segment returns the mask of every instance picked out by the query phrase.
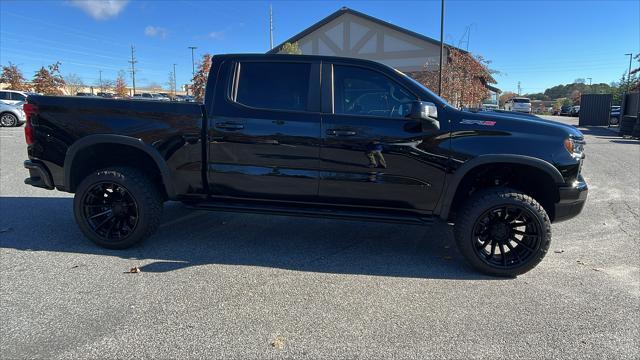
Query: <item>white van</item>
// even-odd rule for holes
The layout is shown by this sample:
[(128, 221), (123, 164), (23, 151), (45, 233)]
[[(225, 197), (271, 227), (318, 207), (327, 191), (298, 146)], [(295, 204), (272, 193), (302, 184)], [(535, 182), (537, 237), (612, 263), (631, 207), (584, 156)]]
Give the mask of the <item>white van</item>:
[(530, 99), (525, 97), (515, 97), (510, 99), (506, 102), (504, 106), (504, 110), (518, 112), (531, 113), (531, 106)]

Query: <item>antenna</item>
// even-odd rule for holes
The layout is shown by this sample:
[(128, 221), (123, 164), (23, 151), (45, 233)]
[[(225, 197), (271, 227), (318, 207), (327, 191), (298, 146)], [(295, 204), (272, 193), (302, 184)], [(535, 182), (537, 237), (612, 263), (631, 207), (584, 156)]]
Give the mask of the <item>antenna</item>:
[(128, 61), (131, 65), (132, 84), (133, 94), (134, 96), (135, 94), (136, 89), (135, 84), (135, 65), (137, 62), (137, 60), (135, 58), (135, 49), (134, 45), (131, 45), (131, 59), (132, 60)]
[(273, 24), (273, 19), (272, 8), (272, 4), (270, 4), (269, 9), (269, 31), (270, 45), (270, 49), (273, 49), (273, 29), (274, 31)]

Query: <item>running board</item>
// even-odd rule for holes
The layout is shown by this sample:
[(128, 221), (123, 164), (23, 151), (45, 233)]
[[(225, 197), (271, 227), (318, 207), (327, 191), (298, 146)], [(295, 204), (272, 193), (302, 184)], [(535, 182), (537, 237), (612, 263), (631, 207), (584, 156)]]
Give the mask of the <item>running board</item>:
[(229, 202), (219, 202), (210, 202), (198, 203), (187, 205), (189, 208), (201, 210), (228, 212), (263, 214), (304, 217), (337, 219), (342, 220), (365, 221), (419, 225), (430, 225), (434, 223), (434, 218), (430, 216), (418, 215), (414, 213), (364, 210), (352, 210), (321, 207), (285, 206), (281, 205)]

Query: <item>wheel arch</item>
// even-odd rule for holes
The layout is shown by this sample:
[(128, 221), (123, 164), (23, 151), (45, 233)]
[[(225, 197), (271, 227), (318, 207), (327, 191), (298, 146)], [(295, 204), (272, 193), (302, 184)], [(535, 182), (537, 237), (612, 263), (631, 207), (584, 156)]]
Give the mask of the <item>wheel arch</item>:
[(489, 154), (487, 155), (481, 155), (473, 159), (468, 161), (461, 166), (452, 174), (448, 174), (446, 180), (446, 187), (441, 199), (439, 209), (439, 217), (445, 220), (449, 219), (456, 196), (460, 190), (460, 186), (468, 175), (472, 174), (477, 170), (483, 167), (498, 164), (510, 165), (534, 169), (540, 173), (545, 175), (547, 179), (555, 185), (559, 185), (564, 183), (564, 179), (559, 170), (550, 163), (541, 159), (523, 155)]
[(158, 173), (162, 181), (162, 186), (165, 193), (166, 197), (170, 199), (175, 197), (175, 193), (171, 177), (171, 173), (167, 164), (158, 151), (151, 146), (145, 143), (140, 139), (130, 137), (121, 135), (105, 134), (88, 135), (77, 141), (70, 146), (66, 153), (64, 161), (64, 187), (66, 191), (74, 192), (80, 182), (74, 176), (77, 164), (76, 161), (81, 158), (82, 152), (96, 146), (108, 146), (127, 147), (146, 156), (153, 161), (153, 166)]

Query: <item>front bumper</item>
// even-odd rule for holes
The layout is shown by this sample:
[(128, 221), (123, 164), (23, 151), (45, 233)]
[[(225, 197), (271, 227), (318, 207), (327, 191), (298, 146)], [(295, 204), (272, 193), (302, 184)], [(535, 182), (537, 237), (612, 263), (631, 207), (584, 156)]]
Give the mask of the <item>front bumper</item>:
[(582, 210), (586, 202), (588, 191), (588, 186), (581, 174), (577, 179), (570, 187), (559, 187), (559, 201), (555, 205), (554, 222), (564, 221), (572, 218), (578, 215)]
[(24, 180), (24, 183), (30, 185), (37, 187), (44, 188), (50, 190), (54, 189), (54, 184), (50, 173), (46, 166), (42, 162), (35, 160), (25, 160), (24, 163), (24, 167), (29, 170), (29, 177)]

